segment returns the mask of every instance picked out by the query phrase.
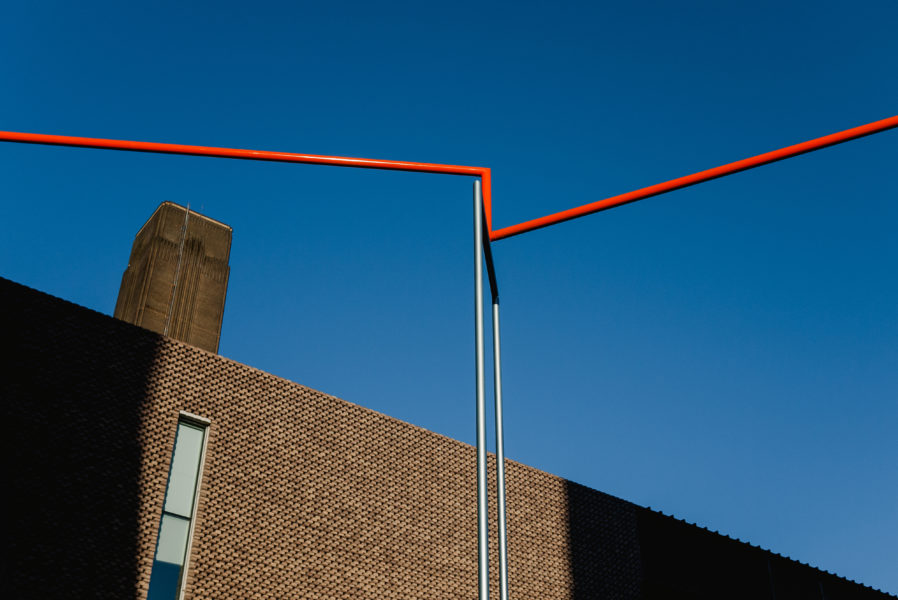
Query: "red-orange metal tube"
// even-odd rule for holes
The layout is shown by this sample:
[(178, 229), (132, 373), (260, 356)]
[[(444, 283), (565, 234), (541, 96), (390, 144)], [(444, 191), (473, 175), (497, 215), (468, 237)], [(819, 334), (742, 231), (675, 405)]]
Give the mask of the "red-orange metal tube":
[(490, 169), (484, 168), (481, 174), (482, 191), (484, 211), (486, 218), (486, 230), (491, 238), (492, 233), (492, 217), (491, 194), (491, 174)]
[(879, 132), (898, 127), (898, 115), (889, 118), (766, 153), (679, 178), (563, 211), (508, 227), (492, 231), (489, 239), (496, 241), (604, 210), (619, 206), (759, 166)]
[(388, 170), (421, 172), (430, 173), (481, 177), (487, 222), (491, 223), (491, 202), (490, 169), (481, 167), (345, 157), (199, 146), (77, 137), (0, 131), (0, 141), (117, 150), (225, 158), (323, 165)]

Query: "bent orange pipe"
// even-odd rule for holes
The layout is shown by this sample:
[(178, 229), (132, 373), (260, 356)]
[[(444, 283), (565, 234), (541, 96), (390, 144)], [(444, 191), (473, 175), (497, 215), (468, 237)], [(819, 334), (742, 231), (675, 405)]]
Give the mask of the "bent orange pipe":
[(623, 194), (618, 195), (501, 229), (493, 231), (492, 220), (491, 174), (490, 168), (469, 166), (306, 154), (119, 140), (0, 131), (0, 141), (117, 150), (308, 164), (481, 177), (486, 227), (490, 241), (496, 241), (700, 183), (897, 127), (898, 115), (878, 121), (717, 167)]

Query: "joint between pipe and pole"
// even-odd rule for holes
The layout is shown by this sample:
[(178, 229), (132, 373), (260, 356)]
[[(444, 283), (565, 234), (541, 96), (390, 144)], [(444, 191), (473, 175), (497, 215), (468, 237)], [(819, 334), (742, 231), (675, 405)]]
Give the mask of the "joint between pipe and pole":
[(492, 304), (499, 304), (499, 293), (497, 275), (492, 250), (492, 246), (489, 237), (489, 233), (486, 227), (486, 215), (484, 215), (483, 220), (482, 243), (490, 288)]

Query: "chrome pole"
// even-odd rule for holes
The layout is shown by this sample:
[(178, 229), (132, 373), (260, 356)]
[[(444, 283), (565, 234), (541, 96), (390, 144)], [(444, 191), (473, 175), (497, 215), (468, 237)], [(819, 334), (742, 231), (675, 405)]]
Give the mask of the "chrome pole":
[(492, 306), (494, 381), (496, 452), (497, 497), (500, 585), (500, 600), (508, 600), (506, 513), (505, 470), (501, 372), (499, 313), (499, 300), (497, 295), (493, 300)]
[(476, 441), (477, 487), (478, 554), (478, 580), (479, 600), (489, 600), (488, 534), (486, 444), (483, 324), (483, 257), (482, 220), (483, 216), (481, 180), (474, 180), (474, 223), (475, 295), (475, 360), (476, 382)]

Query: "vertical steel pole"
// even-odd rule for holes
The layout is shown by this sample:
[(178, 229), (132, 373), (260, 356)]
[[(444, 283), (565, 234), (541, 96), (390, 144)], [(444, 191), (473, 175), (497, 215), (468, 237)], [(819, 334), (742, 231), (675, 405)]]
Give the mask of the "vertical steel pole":
[(495, 409), (496, 453), (498, 531), (499, 542), (500, 600), (508, 600), (506, 513), (505, 499), (505, 467), (502, 401), (501, 366), (499, 311), (499, 300), (497, 295), (493, 299), (492, 308), (494, 389)]
[(479, 600), (489, 600), (488, 535), (486, 443), (484, 365), (483, 308), (483, 236), (482, 223), (483, 215), (481, 181), (474, 180), (474, 223), (475, 295), (475, 359), (476, 381), (476, 450), (477, 472), (477, 511), (478, 533), (478, 578)]

